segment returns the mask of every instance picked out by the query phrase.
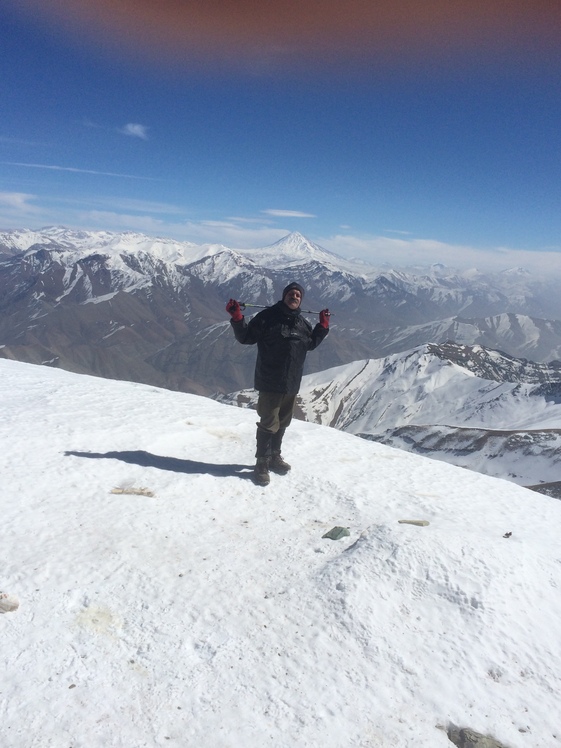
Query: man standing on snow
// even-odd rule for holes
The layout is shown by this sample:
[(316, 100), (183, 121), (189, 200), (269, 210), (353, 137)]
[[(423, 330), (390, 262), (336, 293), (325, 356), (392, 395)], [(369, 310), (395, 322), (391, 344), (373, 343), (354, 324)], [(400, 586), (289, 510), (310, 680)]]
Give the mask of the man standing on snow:
[(243, 344), (257, 344), (258, 353), (256, 362), (254, 387), (259, 393), (257, 409), (260, 420), (257, 425), (257, 446), (254, 479), (258, 485), (266, 485), (270, 482), (269, 470), (282, 475), (287, 473), (292, 467), (281, 457), (281, 446), (285, 430), (291, 421), (302, 377), (304, 364), (307, 352), (316, 348), (329, 332), (329, 312), (326, 308), (319, 313), (319, 322), (313, 327), (301, 314), (300, 306), (304, 295), (304, 289), (294, 281), (284, 288), (281, 301), (257, 314), (247, 323), (238, 302), (231, 298), (225, 309), (232, 316), (231, 323), (236, 339)]

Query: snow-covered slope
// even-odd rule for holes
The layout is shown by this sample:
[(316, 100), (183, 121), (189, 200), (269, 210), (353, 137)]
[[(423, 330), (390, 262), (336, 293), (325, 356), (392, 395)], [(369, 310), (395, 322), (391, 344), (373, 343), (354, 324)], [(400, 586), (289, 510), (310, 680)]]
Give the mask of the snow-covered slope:
[[(557, 397), (550, 397), (548, 388), (522, 380), (500, 381), (479, 375), (445, 357), (437, 355), (438, 346), (426, 345), (404, 354), (398, 354), (382, 359), (362, 361), (307, 376), (300, 393), (303, 407), (309, 420), (356, 433), (379, 433), (387, 429), (408, 425), (442, 424), (468, 427), (497, 429), (558, 428), (561, 424), (561, 403)], [(485, 352), (499, 358), (500, 352)]]
[[(0, 615), (0, 730), (3, 748), (204, 746), (210, 748), (318, 748), (451, 748), (446, 731), (455, 725), (491, 734), (510, 748), (553, 748), (560, 743), (557, 696), (561, 688), (561, 561), (558, 538), (561, 503), (512, 485), (308, 423), (295, 422), (287, 432), (285, 454), (294, 470), (262, 490), (248, 480), (253, 452), (255, 414), (206, 399), (135, 384), (97, 379), (9, 361), (0, 361), (2, 490), (0, 500), (2, 527), (0, 592), (19, 609)], [(333, 526), (347, 527), (350, 535), (338, 541), (321, 538)], [(408, 519), (429, 521), (427, 527), (399, 523)]]
[(561, 473), (561, 428), (520, 430), (498, 429), (481, 429), (457, 426), (436, 425), (424, 426), (409, 425), (390, 430), (381, 435), (364, 434), (365, 438), (382, 441), (382, 443), (490, 475), (503, 478), (544, 493), (561, 498), (558, 479)]

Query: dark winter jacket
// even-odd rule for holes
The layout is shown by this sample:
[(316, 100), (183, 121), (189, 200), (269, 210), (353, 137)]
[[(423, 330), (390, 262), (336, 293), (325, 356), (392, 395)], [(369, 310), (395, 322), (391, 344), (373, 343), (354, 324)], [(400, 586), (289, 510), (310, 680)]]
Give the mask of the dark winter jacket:
[(244, 318), (238, 322), (231, 321), (236, 339), (243, 344), (257, 344), (258, 352), (255, 370), (254, 388), (259, 391), (295, 394), (299, 391), (306, 355), (309, 350), (315, 349), (328, 334), (328, 330), (318, 324), (313, 329), (310, 323), (301, 315), (300, 310), (291, 310), (280, 300), (275, 305), (260, 312), (248, 322)]

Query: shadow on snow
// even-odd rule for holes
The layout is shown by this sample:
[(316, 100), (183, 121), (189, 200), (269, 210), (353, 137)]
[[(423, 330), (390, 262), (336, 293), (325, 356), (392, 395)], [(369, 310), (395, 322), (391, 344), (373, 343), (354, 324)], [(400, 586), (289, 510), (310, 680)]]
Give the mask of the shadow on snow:
[(65, 451), (65, 456), (72, 456), (95, 459), (117, 459), (129, 464), (133, 464), (145, 467), (153, 467), (158, 469), (187, 474), (207, 474), (216, 477), (231, 477), (252, 478), (253, 466), (238, 464), (218, 464), (160, 456), (141, 450), (134, 451), (114, 451), (103, 453), (99, 453), (75, 451)]

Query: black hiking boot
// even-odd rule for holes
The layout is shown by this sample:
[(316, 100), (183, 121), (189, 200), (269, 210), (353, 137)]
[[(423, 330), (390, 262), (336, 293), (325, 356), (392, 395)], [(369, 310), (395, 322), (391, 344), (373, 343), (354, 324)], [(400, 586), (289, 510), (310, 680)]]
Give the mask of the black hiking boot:
[(273, 472), (280, 475), (286, 475), (291, 469), (291, 465), (286, 462), (282, 457), (280, 452), (274, 452), (269, 462), (269, 469)]
[(254, 470), (254, 474), (253, 479), (256, 484), (261, 486), (265, 486), (270, 483), (269, 466), (269, 458), (257, 458), (256, 464)]

